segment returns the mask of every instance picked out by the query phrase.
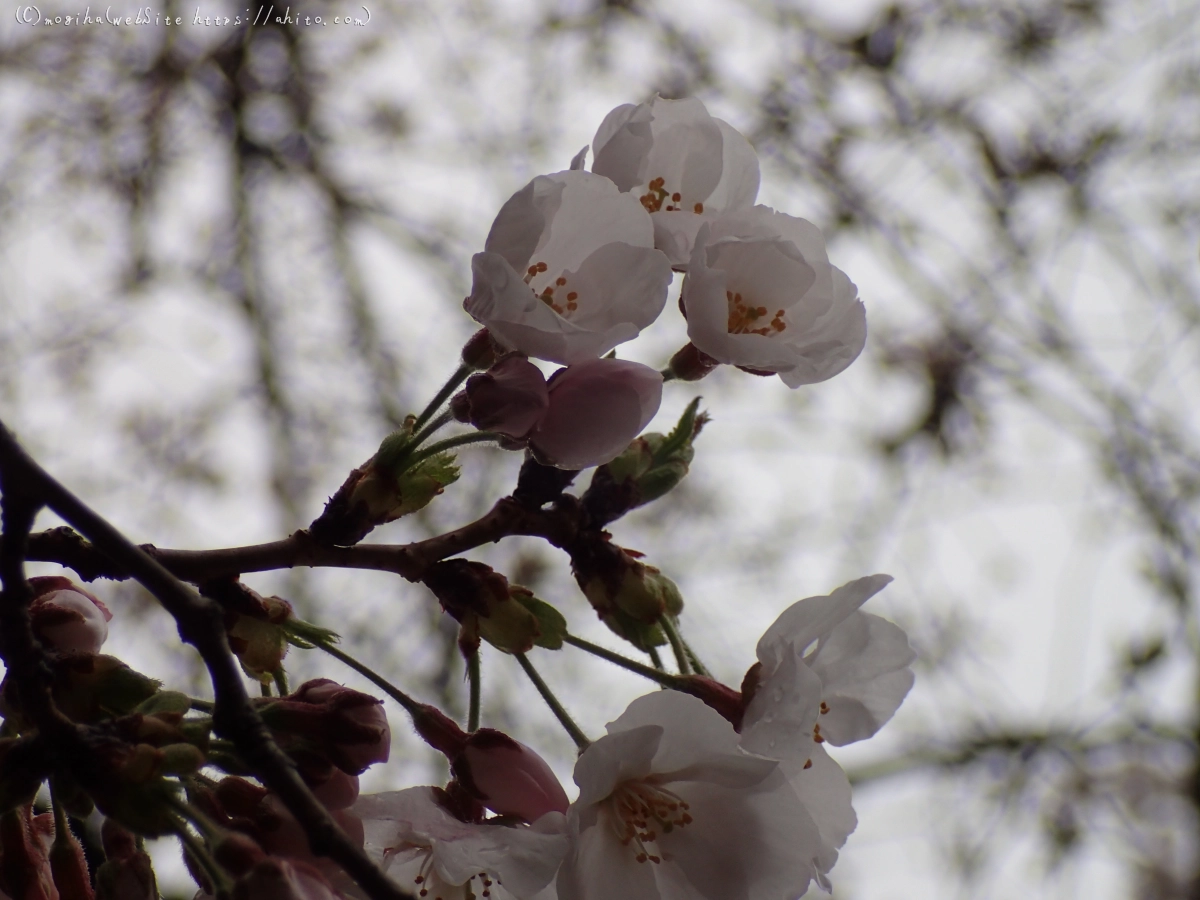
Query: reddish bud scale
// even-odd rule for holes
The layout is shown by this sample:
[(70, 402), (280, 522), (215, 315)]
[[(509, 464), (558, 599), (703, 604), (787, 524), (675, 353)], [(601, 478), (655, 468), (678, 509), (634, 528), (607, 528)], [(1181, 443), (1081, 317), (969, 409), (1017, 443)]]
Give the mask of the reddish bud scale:
[(698, 698), (730, 722), (736, 731), (740, 731), (741, 725), (745, 710), (745, 704), (742, 693), (708, 677), (695, 675), (681, 676), (677, 688)]

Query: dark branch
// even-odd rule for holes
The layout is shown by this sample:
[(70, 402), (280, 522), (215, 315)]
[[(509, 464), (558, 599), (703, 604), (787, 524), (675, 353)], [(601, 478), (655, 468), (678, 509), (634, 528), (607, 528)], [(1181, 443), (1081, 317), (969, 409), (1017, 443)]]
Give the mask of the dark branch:
[(313, 851), (336, 861), (375, 900), (407, 900), (408, 896), (383, 874), (345, 834), (303, 783), (290, 761), (277, 746), (250, 701), (240, 672), (229, 647), (219, 606), (189, 589), (158, 562), (136, 546), (36, 464), (0, 422), (0, 470), (5, 488), (13, 491), (5, 495), (6, 539), (0, 560), (5, 568), (5, 616), (12, 615), (17, 626), (24, 615), (26, 626), (16, 639), (5, 637), (16, 646), (20, 666), (34, 666), (37, 651), (25, 611), (19, 608), (24, 584), (22, 550), (36, 507), (26, 497), (48, 506), (83, 535), (122, 572), (145, 586), (175, 619), (181, 638), (197, 648), (209, 671), (215, 694), (214, 727), (217, 733), (235, 742), (239, 753), (266, 787), (276, 793), (303, 827)]
[[(557, 547), (569, 541), (578, 526), (576, 510), (568, 506), (549, 510), (532, 510), (506, 497), (481, 518), (447, 534), (406, 545), (358, 545), (346, 548), (321, 545), (304, 529), (283, 540), (256, 545), (200, 551), (162, 549), (143, 544), (139, 550), (178, 579), (196, 584), (246, 573), (298, 567), (331, 567), (391, 571), (415, 582), (431, 564), (473, 548), (514, 535), (541, 536)], [(30, 536), (27, 559), (55, 563), (71, 568), (87, 582), (100, 578), (123, 580), (133, 577), (131, 570), (69, 528), (60, 527)]]

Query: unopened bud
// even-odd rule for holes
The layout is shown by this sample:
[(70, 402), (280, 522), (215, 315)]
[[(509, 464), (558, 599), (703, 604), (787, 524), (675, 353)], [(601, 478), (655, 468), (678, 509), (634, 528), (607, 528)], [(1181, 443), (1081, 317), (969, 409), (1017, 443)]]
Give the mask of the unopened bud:
[(355, 544), (376, 527), (422, 509), (460, 477), (460, 470), (452, 453), (437, 453), (398, 473), (390, 462), (385, 461), (384, 449), (404, 440), (404, 431), (386, 438), (379, 453), (364, 465), (355, 469), (327, 504), (322, 515), (309, 526), (312, 536), (321, 543), (348, 546)]
[(49, 859), (54, 883), (62, 900), (93, 900), (94, 896), (89, 870), (84, 855), (82, 846), (68, 827), (56, 828), (54, 841), (49, 852)]
[(482, 563), (460, 559), (451, 559), (434, 564), (427, 569), (423, 577), (424, 582), (436, 595), (444, 610), (461, 623), (460, 646), (466, 656), (473, 653), (481, 638), (506, 653), (524, 653), (537, 644), (542, 633), (538, 616), (520, 600), (532, 594), (522, 587), (510, 585), (506, 578)]
[(49, 812), (34, 817), (31, 804), (7, 811), (0, 818), (0, 859), (4, 863), (0, 868), (0, 892), (21, 900), (58, 900), (59, 894), (54, 884), (49, 855), (54, 835), (53, 815)]
[(145, 852), (138, 849), (134, 835), (114, 820), (107, 817), (101, 827), (101, 839), (107, 861), (96, 870), (96, 900), (158, 900), (158, 891), (150, 858)]
[(601, 619), (615, 633), (643, 650), (666, 643), (666, 638), (658, 624), (664, 614), (675, 616), (682, 610), (683, 600), (675, 584), (653, 567), (642, 563), (634, 557), (640, 555), (611, 544), (606, 535), (594, 534), (581, 540), (571, 547), (572, 571), (583, 592)]
[(560, 783), (544, 759), (529, 747), (494, 729), (480, 729), (470, 735), (462, 753), (451, 765), (456, 779), (475, 794), (487, 808), (500, 815), (514, 816), (532, 823), (548, 812), (566, 813), (569, 802)]
[(693, 442), (708, 420), (707, 415), (697, 412), (700, 398), (696, 398), (686, 409), (674, 429), (667, 435), (656, 433), (646, 434), (633, 441), (625, 451), (612, 461), (598, 468), (582, 501), (592, 527), (602, 527), (633, 509), (657, 499), (676, 487), (687, 474), (694, 455)]
[(29, 609), (32, 628), (39, 639), (51, 649), (60, 653), (98, 653), (108, 634), (108, 623), (113, 615), (100, 600), (88, 591), (61, 576), (41, 576), (29, 580), (34, 597)]
[(483, 328), (476, 332), (464, 345), (461, 356), (464, 363), (474, 369), (481, 370), (491, 367), (504, 351), (494, 340), (487, 329)]
[(523, 440), (533, 431), (549, 408), (549, 390), (545, 379), (540, 370), (521, 355), (511, 354), (501, 360), (484, 373), (473, 375), (467, 381), (464, 393), (467, 400), (467, 421), (482, 430), (498, 432), (516, 440)]
[(702, 379), (714, 370), (720, 364), (717, 360), (700, 350), (693, 344), (689, 342), (674, 355), (667, 366), (675, 379), (683, 381), (697, 381)]
[(421, 737), (447, 757), (456, 780), (463, 790), (497, 814), (514, 816), (531, 823), (549, 811), (565, 812), (569, 804), (561, 785), (547, 764), (535, 751), (497, 730), (484, 728), (468, 733), (434, 707), (423, 706), (413, 717), (414, 726)]
[(286, 634), (281, 624), (293, 618), (293, 610), (288, 602), (277, 597), (260, 597), (263, 607), (263, 615), (253, 615), (234, 613), (227, 617), (227, 632), (230, 645), (246, 674), (262, 683), (270, 683), (274, 674), (280, 667), (289, 647)]
[(328, 760), (348, 774), (359, 775), (373, 763), (388, 761), (390, 750), (390, 731), (381, 700), (348, 688), (327, 679), (316, 679), (305, 683), (285, 697), (265, 702), (259, 707), (263, 720), (272, 730), (285, 753), (312, 754)]

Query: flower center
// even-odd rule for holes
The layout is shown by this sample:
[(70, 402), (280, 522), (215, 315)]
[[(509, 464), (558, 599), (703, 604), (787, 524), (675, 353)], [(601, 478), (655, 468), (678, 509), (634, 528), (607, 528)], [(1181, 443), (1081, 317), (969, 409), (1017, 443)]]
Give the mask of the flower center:
[[(650, 181), (647, 186), (649, 190), (638, 199), (648, 212), (652, 213), (660, 211), (678, 211), (684, 209), (682, 195), (679, 191), (671, 192), (665, 186), (665, 178), (661, 176)], [(703, 203), (697, 202), (692, 205), (692, 211), (698, 215), (704, 212)]]
[(770, 321), (766, 321), (768, 311), (766, 307), (750, 305), (738, 292), (726, 291), (729, 312), (727, 330), (731, 334), (755, 334), (769, 336), (783, 332), (787, 326), (783, 320), (784, 310), (778, 310)]
[[(532, 286), (531, 282), (540, 275), (548, 272), (548, 265), (544, 262), (535, 262), (528, 267), (524, 280), (526, 284), (530, 285), (536, 297), (561, 316), (568, 317), (578, 308), (578, 293), (574, 291), (564, 290), (568, 285), (568, 278), (564, 275), (559, 275), (552, 284), (546, 284), (540, 292)], [(556, 290), (559, 295), (556, 299)]]
[(659, 864), (663, 857), (655, 845), (659, 835), (669, 833), (677, 827), (684, 827), (692, 822), (688, 803), (667, 789), (640, 781), (628, 781), (618, 786), (608, 800), (613, 814), (613, 827), (622, 844), (635, 846), (635, 861)]

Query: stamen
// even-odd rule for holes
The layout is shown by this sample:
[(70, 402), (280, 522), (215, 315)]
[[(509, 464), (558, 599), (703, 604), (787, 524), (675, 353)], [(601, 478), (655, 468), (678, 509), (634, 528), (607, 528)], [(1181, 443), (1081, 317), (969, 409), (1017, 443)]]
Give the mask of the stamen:
[(704, 210), (703, 204), (698, 202), (694, 206), (694, 212), (698, 214), (702, 214)]
[(677, 827), (684, 827), (692, 822), (688, 804), (677, 795), (667, 789), (640, 781), (629, 781), (619, 786), (610, 797), (610, 808), (613, 814), (612, 824), (621, 844), (632, 844), (635, 851), (635, 861), (659, 864), (663, 856), (651, 852), (651, 845), (655, 844), (660, 833), (670, 833)]
[(787, 326), (783, 320), (784, 310), (777, 311), (773, 319), (764, 326), (754, 327), (759, 319), (765, 319), (769, 310), (764, 306), (750, 306), (739, 292), (726, 291), (729, 313), (726, 330), (731, 334), (746, 334), (750, 333), (768, 336), (784, 331)]
[(802, 768), (806, 770), (812, 767), (812, 760), (808, 758)]
[(820, 714), (826, 714), (830, 711), (830, 707), (825, 701), (821, 701), (820, 706)]

